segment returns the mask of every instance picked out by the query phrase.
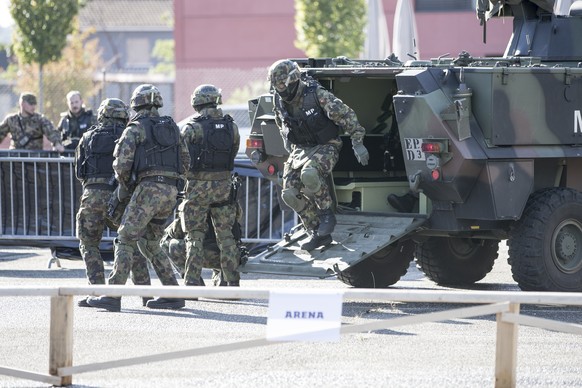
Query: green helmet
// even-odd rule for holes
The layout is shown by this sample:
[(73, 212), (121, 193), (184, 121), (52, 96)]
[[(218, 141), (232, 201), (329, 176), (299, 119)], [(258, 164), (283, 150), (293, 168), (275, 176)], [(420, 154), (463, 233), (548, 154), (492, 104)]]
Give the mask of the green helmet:
[(163, 107), (163, 101), (159, 89), (153, 85), (149, 84), (142, 84), (135, 89), (132, 94), (130, 102), (131, 109), (141, 108), (140, 107), (146, 106)]
[(214, 104), (218, 105), (222, 103), (221, 98), (221, 90), (210, 84), (204, 84), (197, 87), (194, 91), (191, 97), (191, 103), (194, 108), (196, 108), (196, 106), (208, 104)]
[(276, 88), (277, 91), (282, 91), (290, 85), (300, 80), (300, 71), (299, 67), (296, 62), (286, 59), (280, 60), (272, 64), (268, 72), (268, 80), (273, 88)]
[(116, 98), (109, 98), (102, 101), (98, 109), (98, 113), (97, 118), (99, 122), (103, 122), (107, 118), (122, 119), (127, 121), (129, 118), (129, 114), (127, 105), (121, 100)]

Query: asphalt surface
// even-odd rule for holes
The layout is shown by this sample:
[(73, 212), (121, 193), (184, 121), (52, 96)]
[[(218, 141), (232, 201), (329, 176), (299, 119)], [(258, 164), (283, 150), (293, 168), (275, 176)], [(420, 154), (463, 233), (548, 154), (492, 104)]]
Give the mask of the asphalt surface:
[[(289, 342), (248, 349), (78, 374), (73, 376), (73, 387), (341, 387), (493, 387), (495, 382), (495, 316), (488, 316), (419, 324), (369, 332), (343, 335), (339, 342), (323, 343)], [(264, 338), (266, 331), (268, 301), (256, 299), (233, 301), (208, 300), (188, 301), (185, 309), (177, 311), (153, 311), (141, 306), (141, 297), (124, 297), (120, 314), (95, 309), (74, 307), (74, 365), (78, 365)], [(518, 343), (517, 387), (582, 387), (582, 337), (520, 325)], [(0, 366), (41, 373), (48, 372), (50, 297), (0, 297)], [(57, 286), (86, 284), (82, 261), (61, 260), (62, 268), (47, 269), (50, 250), (2, 246), (0, 250), (0, 285)], [(343, 303), (342, 325), (354, 324), (462, 307), (446, 304), (357, 301), (347, 301)], [(317, 279), (245, 274), (241, 282), (242, 287), (320, 289), (346, 289), (346, 285), (334, 279)], [(500, 290), (520, 292), (513, 280), (507, 262), (507, 248), (502, 244), (499, 258), (490, 274), (474, 286), (473, 290)], [(534, 316), (582, 324), (582, 308), (522, 305), (520, 312)], [(411, 265), (409, 271), (393, 288), (442, 290)], [(0, 375), (0, 387), (46, 387), (46, 384)], [(204, 271), (205, 280), (210, 278), (210, 271)]]

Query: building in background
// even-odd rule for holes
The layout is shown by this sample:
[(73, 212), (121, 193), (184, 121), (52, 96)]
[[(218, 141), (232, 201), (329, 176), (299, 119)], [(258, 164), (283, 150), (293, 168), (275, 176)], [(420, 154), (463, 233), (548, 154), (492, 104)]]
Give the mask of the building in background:
[(81, 31), (93, 30), (102, 54), (102, 62), (105, 64), (100, 74), (95, 74), (95, 81), (102, 84), (101, 91), (92, 102), (95, 110), (102, 99), (114, 97), (128, 102), (133, 90), (142, 83), (153, 83), (159, 88), (164, 100), (163, 114), (174, 114), (174, 74), (161, 74), (151, 72), (162, 60), (153, 55), (153, 49), (158, 41), (173, 41), (173, 23), (174, 13), (172, 0), (90, 0), (79, 10), (79, 23)]
[[(179, 119), (193, 113), (188, 98), (197, 84), (212, 83), (222, 88), (224, 104), (243, 103), (247, 99), (267, 90), (266, 75), (268, 67), (277, 59), (304, 57), (304, 53), (295, 47), (294, 0), (255, 0), (251, 1), (229, 0), (212, 1), (200, 0), (174, 0), (176, 80), (175, 85), (175, 115)], [(512, 31), (512, 19), (489, 20), (488, 27), (487, 45), (483, 43), (483, 31), (476, 17), (474, 7), (475, 0), (412, 0), (414, 5), (421, 59), (428, 59), (443, 55), (456, 56), (464, 49), (474, 56), (502, 55)], [(381, 0), (391, 37), (393, 31), (396, 0)]]

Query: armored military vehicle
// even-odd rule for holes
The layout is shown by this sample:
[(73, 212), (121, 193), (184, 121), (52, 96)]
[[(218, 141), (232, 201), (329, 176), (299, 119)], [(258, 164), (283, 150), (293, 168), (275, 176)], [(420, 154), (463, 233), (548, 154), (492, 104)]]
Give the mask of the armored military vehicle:
[[(338, 221), (331, 245), (309, 252), (301, 250), (298, 243), (307, 237), (305, 230), (296, 226), (283, 240), (250, 259), (241, 271), (319, 277), (335, 276), (344, 283), (357, 287), (387, 287), (397, 282), (406, 272), (413, 258), (428, 278), (442, 285), (466, 286), (483, 279), (493, 266), (501, 239), (507, 241), (513, 277), (522, 290), (582, 291), (582, 39), (582, 2), (574, 2), (568, 15), (554, 15), (552, 0), (479, 0), (477, 14), (485, 26), (488, 17), (513, 16), (513, 34), (503, 57), (476, 58), (464, 51), (456, 57), (402, 62), (393, 56), (383, 60), (350, 60), (345, 58), (297, 59), (304, 77), (312, 77), (354, 109), (367, 132), (364, 142), (370, 153), (370, 163), (364, 167), (357, 163), (347, 138), (332, 176)], [(274, 182), (279, 180), (287, 155), (274, 120), (271, 94), (249, 101), (252, 127), (246, 153), (263, 174)], [(412, 199), (410, 212), (397, 211), (387, 200), (391, 194)]]

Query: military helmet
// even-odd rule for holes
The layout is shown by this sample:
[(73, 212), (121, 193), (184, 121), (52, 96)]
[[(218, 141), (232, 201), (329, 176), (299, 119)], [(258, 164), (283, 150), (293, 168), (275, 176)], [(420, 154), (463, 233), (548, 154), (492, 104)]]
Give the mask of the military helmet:
[(279, 92), (284, 91), (290, 85), (300, 80), (300, 71), (299, 67), (296, 62), (286, 59), (283, 60), (280, 60), (272, 64), (268, 72), (268, 80), (275, 89)]
[(204, 84), (197, 87), (194, 91), (191, 97), (191, 103), (193, 107), (206, 104), (214, 104), (218, 105), (222, 103), (221, 98), (221, 90), (210, 84)]
[(121, 100), (116, 98), (109, 98), (102, 101), (98, 109), (98, 113), (97, 117), (99, 122), (101, 122), (106, 118), (111, 118), (127, 120), (129, 119), (129, 114), (127, 105)]
[(135, 89), (132, 94), (130, 102), (131, 109), (141, 108), (140, 107), (146, 106), (163, 107), (163, 101), (162, 97), (158, 88), (153, 85), (149, 84), (142, 84)]

